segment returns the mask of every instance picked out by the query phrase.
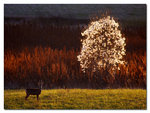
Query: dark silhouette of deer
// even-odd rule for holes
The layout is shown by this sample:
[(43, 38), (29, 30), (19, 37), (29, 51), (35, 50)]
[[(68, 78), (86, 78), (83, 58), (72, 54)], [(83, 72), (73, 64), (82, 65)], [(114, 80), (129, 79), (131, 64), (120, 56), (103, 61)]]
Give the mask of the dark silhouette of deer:
[(30, 88), (26, 89), (26, 95), (25, 100), (27, 100), (27, 98), (31, 95), (36, 95), (37, 97), (37, 101), (39, 98), (40, 93), (41, 95), (41, 91), (43, 83), (41, 80), (39, 83), (38, 81), (38, 86), (39, 84), (40, 88)]

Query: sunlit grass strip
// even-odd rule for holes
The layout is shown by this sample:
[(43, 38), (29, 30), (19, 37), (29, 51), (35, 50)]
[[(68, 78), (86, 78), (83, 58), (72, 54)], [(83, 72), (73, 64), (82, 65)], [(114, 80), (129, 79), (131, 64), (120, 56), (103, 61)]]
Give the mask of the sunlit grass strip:
[(108, 89), (100, 90), (82, 89), (54, 89), (50, 90), (43, 90), (40, 96), (40, 100), (38, 101), (36, 100), (36, 96), (30, 96), (26, 102), (24, 98), (25, 96), (25, 91), (23, 90), (5, 90), (4, 93), (4, 108), (7, 109), (146, 109), (146, 90), (138, 89)]

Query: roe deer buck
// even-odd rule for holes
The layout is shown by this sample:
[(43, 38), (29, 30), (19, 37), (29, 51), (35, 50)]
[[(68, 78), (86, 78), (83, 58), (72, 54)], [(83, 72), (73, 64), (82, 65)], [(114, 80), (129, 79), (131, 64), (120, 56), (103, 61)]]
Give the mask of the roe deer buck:
[(26, 95), (25, 100), (27, 100), (27, 98), (31, 95), (36, 95), (37, 97), (37, 101), (39, 97), (39, 96), (41, 93), (41, 91), (43, 83), (41, 80), (39, 83), (38, 81), (38, 85), (40, 85), (40, 88), (30, 88), (26, 89)]

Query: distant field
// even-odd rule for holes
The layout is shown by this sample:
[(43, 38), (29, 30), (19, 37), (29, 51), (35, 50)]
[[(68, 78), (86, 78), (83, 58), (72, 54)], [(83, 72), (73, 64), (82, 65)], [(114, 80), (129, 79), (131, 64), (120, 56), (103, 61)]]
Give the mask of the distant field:
[(4, 93), (4, 108), (7, 109), (146, 109), (146, 90), (138, 89), (108, 89), (100, 90), (82, 89), (55, 89), (51, 90), (43, 90), (40, 96), (40, 100), (38, 101), (36, 100), (36, 96), (30, 96), (27, 101), (24, 99), (25, 95), (25, 90), (5, 90)]

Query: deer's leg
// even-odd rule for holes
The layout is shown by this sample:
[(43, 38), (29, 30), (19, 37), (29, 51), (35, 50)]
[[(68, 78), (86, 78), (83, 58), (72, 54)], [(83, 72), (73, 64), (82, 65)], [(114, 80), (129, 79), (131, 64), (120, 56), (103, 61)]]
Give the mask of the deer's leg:
[(26, 95), (25, 99), (26, 101), (29, 96), (29, 94), (26, 94)]
[(38, 94), (37, 97), (37, 101), (39, 97), (39, 96)]

